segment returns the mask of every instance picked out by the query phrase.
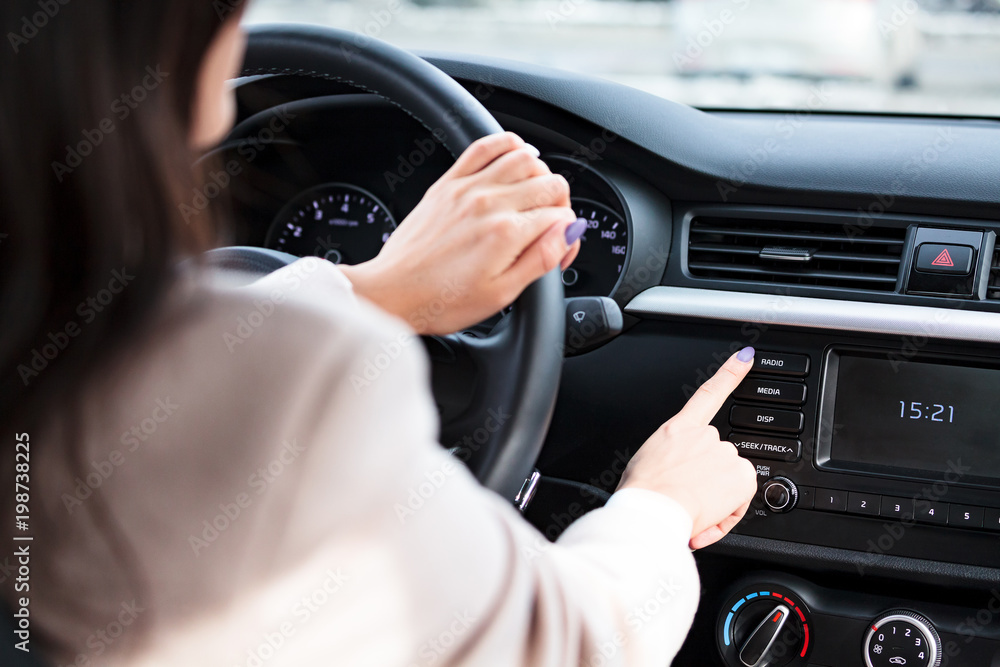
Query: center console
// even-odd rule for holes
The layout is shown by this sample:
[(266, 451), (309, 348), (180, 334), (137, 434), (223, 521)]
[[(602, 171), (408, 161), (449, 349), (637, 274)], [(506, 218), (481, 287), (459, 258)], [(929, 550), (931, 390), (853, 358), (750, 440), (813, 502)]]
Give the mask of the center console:
[(893, 347), (832, 344), (816, 351), (760, 350), (753, 371), (721, 413), (717, 425), (757, 468), (761, 491), (747, 517), (736, 529), (740, 533), (882, 553), (1000, 566), (1000, 470), (1000, 399), (1000, 365), (994, 357), (920, 350), (905, 354)]

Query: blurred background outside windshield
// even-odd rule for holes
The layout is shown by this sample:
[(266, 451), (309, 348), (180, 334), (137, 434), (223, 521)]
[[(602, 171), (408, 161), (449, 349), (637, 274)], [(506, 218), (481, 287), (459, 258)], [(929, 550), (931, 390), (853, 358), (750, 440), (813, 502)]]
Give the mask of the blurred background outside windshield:
[(819, 94), (823, 110), (917, 113), (1000, 117), (1000, 0), (334, 0), (252, 0), (248, 23), (303, 22), (336, 26), (383, 39), (407, 49), (467, 53), (507, 58), (598, 76), (633, 86), (663, 97), (702, 108), (751, 109), (799, 109), (814, 105)]

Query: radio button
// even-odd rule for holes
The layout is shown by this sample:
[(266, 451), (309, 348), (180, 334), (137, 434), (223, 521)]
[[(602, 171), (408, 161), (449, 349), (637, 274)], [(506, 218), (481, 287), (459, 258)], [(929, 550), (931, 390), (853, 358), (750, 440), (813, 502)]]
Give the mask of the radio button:
[(913, 517), (914, 505), (913, 499), (887, 496), (883, 496), (881, 500), (880, 513), (880, 517), (903, 519), (909, 519)]
[(847, 512), (848, 494), (846, 491), (817, 488), (816, 492), (814, 506), (816, 510), (843, 512)]
[(804, 355), (790, 354), (761, 351), (756, 351), (753, 371), (780, 375), (804, 377), (809, 373), (809, 357)]
[(921, 499), (915, 503), (915, 517), (918, 522), (945, 525), (948, 523), (948, 518), (950, 505), (947, 503), (933, 502)]
[(785, 461), (791, 463), (797, 462), (801, 457), (801, 444), (800, 440), (731, 432), (728, 438), (737, 448), (741, 455), (751, 458)]
[(948, 517), (948, 524), (952, 526), (970, 528), (983, 528), (984, 508), (980, 507), (951, 504)]
[(745, 406), (732, 406), (730, 417), (730, 425), (737, 428), (748, 428), (794, 434), (798, 434), (803, 430), (804, 422), (804, 417), (802, 413), (793, 411)]
[(870, 515), (875, 516), (879, 516), (881, 498), (879, 495), (863, 493), (850, 492), (848, 495), (847, 511), (851, 513)]
[(794, 405), (802, 405), (806, 399), (806, 387), (803, 383), (778, 381), (751, 377), (743, 381), (733, 393), (734, 397), (740, 399)]
[(996, 508), (985, 508), (984, 523), (984, 529), (995, 531), (1000, 531), (1000, 509)]

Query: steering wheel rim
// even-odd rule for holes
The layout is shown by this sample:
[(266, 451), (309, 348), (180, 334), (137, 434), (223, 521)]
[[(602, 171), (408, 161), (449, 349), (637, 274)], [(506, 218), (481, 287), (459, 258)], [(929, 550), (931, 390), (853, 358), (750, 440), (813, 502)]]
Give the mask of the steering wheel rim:
[[(429, 339), (435, 398), (443, 411), (441, 441), (446, 446), (455, 445), (460, 456), (483, 485), (512, 500), (532, 470), (549, 427), (560, 380), (564, 342), (563, 289), (557, 268), (526, 288), (496, 331), (483, 340), (460, 334)], [(344, 84), (384, 98), (418, 121), (455, 157), (479, 138), (504, 131), (479, 101), (453, 79), (419, 57), (382, 41), (346, 31), (315, 26), (285, 25), (251, 27), (242, 76), (276, 75), (316, 77)], [(267, 274), (282, 262), (271, 250), (232, 246), (207, 255), (208, 264)]]

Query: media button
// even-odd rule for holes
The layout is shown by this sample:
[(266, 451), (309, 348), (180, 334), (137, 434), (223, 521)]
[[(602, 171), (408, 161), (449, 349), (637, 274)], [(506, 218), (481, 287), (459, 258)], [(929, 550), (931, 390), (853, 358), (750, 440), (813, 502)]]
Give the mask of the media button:
[(985, 508), (984, 521), (984, 529), (995, 531), (1000, 531), (1000, 509), (996, 508)]
[(950, 507), (948, 518), (948, 524), (952, 526), (971, 528), (983, 528), (984, 508), (980, 507), (952, 504)]
[(753, 370), (757, 372), (791, 376), (807, 376), (809, 369), (809, 357), (804, 355), (790, 354), (761, 351), (757, 351), (755, 355)]
[(909, 519), (913, 517), (914, 509), (914, 499), (885, 496), (881, 498), (880, 513), (880, 517), (902, 519)]
[(848, 495), (847, 511), (851, 513), (870, 515), (875, 516), (879, 516), (881, 498), (879, 495), (863, 493), (851, 492)]
[(737, 428), (748, 428), (794, 434), (798, 434), (803, 430), (804, 422), (804, 415), (800, 412), (785, 410), (736, 405), (732, 407), (730, 415), (730, 425)]
[(737, 447), (741, 455), (751, 458), (785, 461), (791, 463), (797, 462), (801, 456), (801, 444), (800, 440), (731, 432), (727, 438)]
[(806, 387), (803, 383), (779, 381), (750, 377), (744, 380), (733, 393), (734, 397), (740, 399), (794, 405), (800, 405), (804, 403), (806, 398)]
[(840, 512), (847, 512), (848, 494), (846, 491), (818, 488), (816, 490), (814, 506), (817, 510)]
[(947, 503), (935, 502), (922, 499), (915, 500), (915, 517), (918, 522), (945, 525), (948, 523), (948, 518), (950, 505)]

